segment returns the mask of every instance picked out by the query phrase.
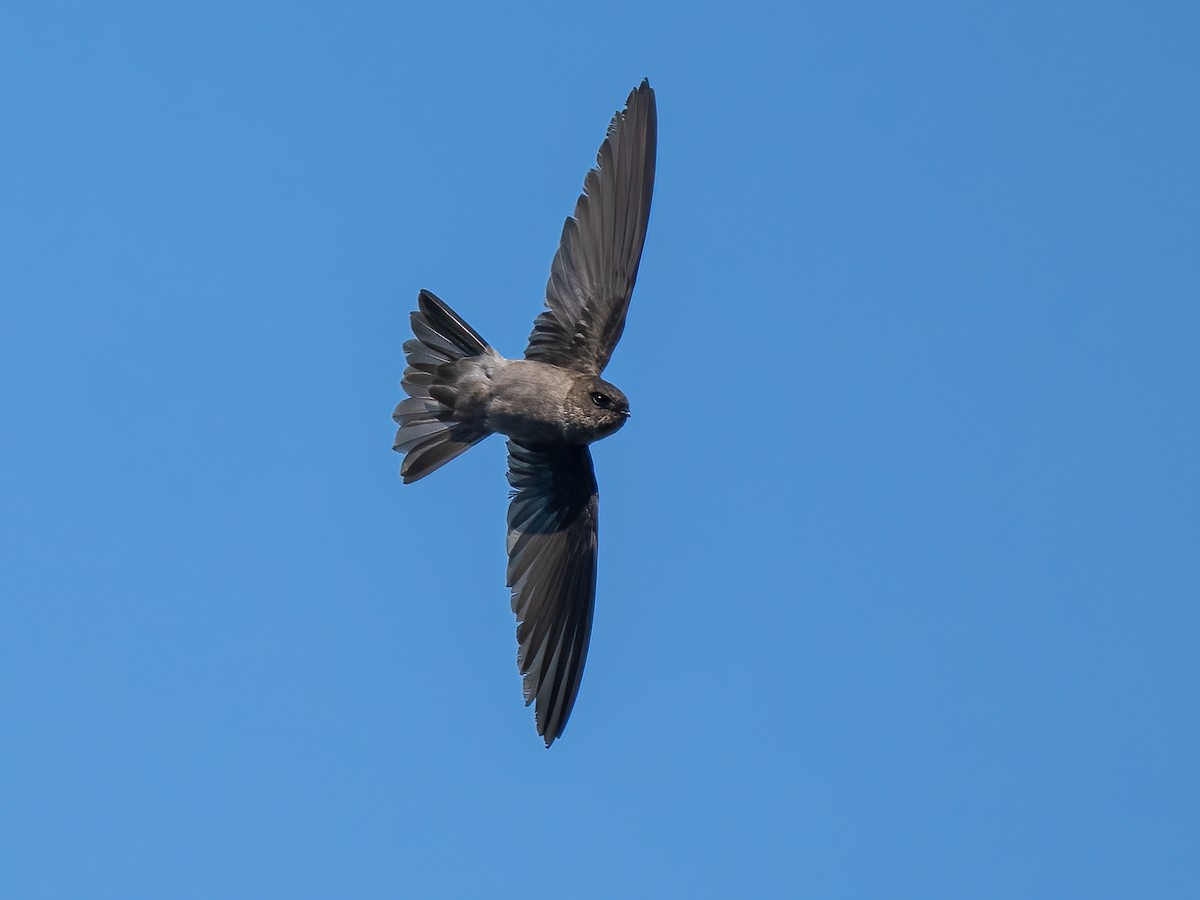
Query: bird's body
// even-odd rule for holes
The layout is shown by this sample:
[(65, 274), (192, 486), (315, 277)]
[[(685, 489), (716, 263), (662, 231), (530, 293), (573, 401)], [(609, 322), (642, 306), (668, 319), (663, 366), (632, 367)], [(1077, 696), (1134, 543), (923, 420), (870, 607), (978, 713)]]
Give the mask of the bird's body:
[(594, 602), (598, 498), (588, 445), (619, 430), (630, 414), (626, 395), (599, 376), (621, 334), (642, 251), (653, 188), (656, 140), (656, 112), (653, 92), (645, 80), (612, 121), (572, 218), (567, 218), (547, 287), (546, 308), (536, 319), (524, 359), (504, 358), (432, 292), (421, 291), (411, 320), (415, 337), (403, 344), (408, 364), (402, 384), (409, 397), (398, 405), (393, 416), (399, 427), (393, 448), (406, 454), (400, 470), (406, 484), (424, 477), (494, 432), (509, 437), (509, 481), (513, 490), (508, 519), (508, 582), (518, 623), (518, 659), (527, 703), (536, 702), (536, 722), (548, 746), (561, 734), (576, 698), (588, 647)]
[(592, 392), (605, 392), (605, 396), (621, 395), (615, 387), (602, 380), (550, 364), (524, 359), (508, 359), (493, 351), (462, 365), (456, 373), (454, 409), (458, 420), (477, 424), (489, 431), (526, 443), (547, 443), (587, 444), (613, 433), (623, 424), (627, 414), (608, 415), (601, 412), (589, 398)]
[(492, 430), (517, 441), (547, 444), (566, 443), (590, 443), (591, 439), (584, 439), (587, 425), (572, 414), (568, 398), (577, 392), (575, 384), (582, 376), (553, 365), (534, 361), (504, 359), (496, 368), (493, 381), (494, 391), (487, 412), (487, 421)]

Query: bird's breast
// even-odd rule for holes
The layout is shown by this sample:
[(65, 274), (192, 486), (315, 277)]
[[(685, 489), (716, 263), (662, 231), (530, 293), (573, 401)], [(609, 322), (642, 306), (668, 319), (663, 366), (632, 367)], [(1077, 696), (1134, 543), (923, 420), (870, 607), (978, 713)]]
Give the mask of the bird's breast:
[(566, 419), (566, 403), (575, 375), (555, 366), (530, 360), (505, 360), (503, 365), (494, 367), (491, 374), (490, 395), (487, 416), (488, 428), (519, 441), (546, 444), (572, 443)]

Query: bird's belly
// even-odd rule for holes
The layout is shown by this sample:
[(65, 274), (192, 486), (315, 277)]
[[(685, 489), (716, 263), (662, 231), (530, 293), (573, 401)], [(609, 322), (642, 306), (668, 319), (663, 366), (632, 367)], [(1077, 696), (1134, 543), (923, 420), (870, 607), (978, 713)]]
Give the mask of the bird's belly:
[(490, 429), (522, 442), (546, 444), (576, 443), (565, 427), (564, 406), (571, 383), (571, 375), (553, 366), (525, 360), (507, 360), (505, 366), (493, 374), (490, 386), (491, 394), (487, 414), (487, 424)]
[(501, 433), (512, 439), (525, 443), (544, 444), (561, 444), (570, 442), (559, 423), (531, 417), (527, 415), (516, 415), (493, 412), (488, 418), (488, 423), (491, 430)]

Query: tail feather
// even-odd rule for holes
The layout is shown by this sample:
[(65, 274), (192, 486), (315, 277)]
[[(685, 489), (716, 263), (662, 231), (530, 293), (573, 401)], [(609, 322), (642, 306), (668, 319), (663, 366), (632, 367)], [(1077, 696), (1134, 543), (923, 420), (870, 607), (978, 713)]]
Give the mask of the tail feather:
[(401, 385), (409, 396), (396, 407), (392, 418), (400, 426), (392, 449), (406, 454), (400, 469), (405, 483), (416, 481), (453, 459), (491, 433), (477, 424), (456, 420), (453, 405), (454, 391), (452, 363), (487, 352), (489, 347), (486, 341), (431, 292), (421, 290), (418, 300), (418, 310), (410, 314), (414, 337), (403, 344), (408, 364)]

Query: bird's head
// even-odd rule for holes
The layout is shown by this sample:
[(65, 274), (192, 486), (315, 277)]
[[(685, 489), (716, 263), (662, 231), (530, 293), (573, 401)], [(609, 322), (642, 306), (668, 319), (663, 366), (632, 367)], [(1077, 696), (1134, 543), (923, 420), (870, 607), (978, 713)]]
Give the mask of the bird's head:
[(624, 425), (630, 414), (628, 399), (620, 389), (597, 376), (585, 376), (576, 380), (568, 399), (569, 428), (580, 443), (590, 443), (612, 434)]

